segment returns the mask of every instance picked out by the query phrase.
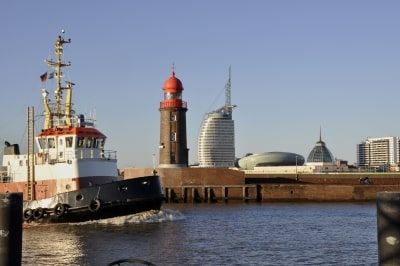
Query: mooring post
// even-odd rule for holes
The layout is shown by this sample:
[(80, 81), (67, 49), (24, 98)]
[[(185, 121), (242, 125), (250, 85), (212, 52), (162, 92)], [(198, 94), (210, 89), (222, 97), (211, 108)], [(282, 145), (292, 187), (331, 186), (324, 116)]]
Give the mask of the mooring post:
[(223, 197), (226, 204), (228, 201), (229, 194), (228, 193), (228, 188), (223, 186), (222, 189)]
[(378, 240), (378, 249), (379, 265), (400, 265), (400, 192), (377, 192), (377, 218)]
[(244, 186), (242, 188), (242, 197), (243, 201), (248, 202), (247, 192), (248, 192), (247, 188), (248, 187)]
[(204, 201), (205, 203), (209, 202), (209, 188), (207, 187), (202, 187), (204, 197)]
[(165, 188), (165, 200), (167, 204), (170, 200), (169, 189), (170, 188)]
[(23, 193), (1, 193), (0, 196), (0, 265), (21, 265), (22, 253), (22, 233)]

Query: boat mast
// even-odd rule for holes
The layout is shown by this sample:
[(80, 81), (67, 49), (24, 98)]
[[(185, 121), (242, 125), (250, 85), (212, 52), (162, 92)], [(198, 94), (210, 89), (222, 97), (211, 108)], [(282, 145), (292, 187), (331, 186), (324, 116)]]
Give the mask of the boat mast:
[[(71, 64), (70, 62), (66, 63), (62, 61), (63, 49), (63, 45), (66, 43), (70, 43), (72, 39), (65, 40), (63, 36), (59, 35), (56, 40), (55, 45), (55, 52), (56, 60), (46, 60), (47, 64), (54, 69), (54, 74), (56, 81), (56, 85), (54, 93), (55, 95), (55, 106), (52, 110), (49, 105), (48, 94), (45, 90), (42, 94), (44, 102), (45, 108), (45, 118), (44, 129), (50, 128), (54, 126), (54, 118), (57, 117), (57, 125), (64, 125), (69, 126), (73, 123), (71, 122), (72, 108), (72, 86), (75, 85), (71, 82), (67, 82), (67, 86), (65, 87), (62, 86), (62, 79), (63, 77), (62, 68), (70, 66)], [(67, 95), (64, 108), (63, 110), (62, 106), (62, 96), (63, 90), (67, 90)]]
[(27, 140), (28, 146), (28, 155), (27, 162), (28, 160), (27, 169), (27, 199), (31, 201), (36, 199), (35, 186), (35, 163), (34, 142), (34, 107), (28, 107), (28, 142)]

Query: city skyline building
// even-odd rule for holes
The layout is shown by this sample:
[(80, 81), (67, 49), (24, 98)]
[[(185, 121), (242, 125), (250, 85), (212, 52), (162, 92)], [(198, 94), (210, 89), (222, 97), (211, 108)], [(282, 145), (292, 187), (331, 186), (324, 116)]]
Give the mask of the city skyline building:
[(386, 171), (388, 167), (393, 168), (398, 167), (400, 162), (400, 137), (377, 137), (375, 138), (368, 138), (357, 145), (357, 161), (358, 167), (365, 168), (382, 168)]
[(234, 125), (234, 121), (232, 118), (232, 111), (235, 106), (231, 104), (231, 68), (229, 68), (229, 77), (225, 87), (225, 105), (222, 107), (216, 110), (206, 114), (202, 122), (198, 139), (198, 155), (199, 167), (234, 167), (235, 161), (235, 146)]

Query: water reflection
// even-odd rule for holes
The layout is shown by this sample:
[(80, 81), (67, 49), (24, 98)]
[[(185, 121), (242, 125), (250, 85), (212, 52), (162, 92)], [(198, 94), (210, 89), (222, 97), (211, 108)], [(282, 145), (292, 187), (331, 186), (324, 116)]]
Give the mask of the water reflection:
[(22, 261), (23, 265), (104, 265), (120, 259), (129, 258), (153, 259), (154, 246), (159, 245), (164, 246), (163, 250), (168, 251), (169, 241), (173, 240), (173, 236), (177, 235), (177, 231), (172, 228), (172, 230), (167, 230), (171, 235), (165, 234), (165, 225), (161, 222), (170, 221), (178, 221), (186, 218), (178, 211), (165, 209), (159, 212), (148, 212), (140, 214), (82, 223), (68, 224), (38, 225), (34, 225), (24, 229), (23, 236), (23, 256)]
[(158, 265), (319, 265), (375, 265), (377, 260), (376, 212), (374, 204), (331, 203), (309, 204), (292, 203), (288, 204), (270, 203), (266, 204), (231, 204), (169, 205), (161, 213), (149, 213), (139, 216), (78, 224), (70, 224), (32, 227), (24, 230), (23, 265), (106, 265), (114, 261), (131, 258), (142, 259)]
[(83, 245), (82, 236), (78, 234), (75, 230), (67, 225), (53, 225), (49, 226), (34, 226), (23, 230), (23, 250), (22, 265), (53, 265), (57, 264), (72, 265), (78, 265), (79, 263), (85, 256)]

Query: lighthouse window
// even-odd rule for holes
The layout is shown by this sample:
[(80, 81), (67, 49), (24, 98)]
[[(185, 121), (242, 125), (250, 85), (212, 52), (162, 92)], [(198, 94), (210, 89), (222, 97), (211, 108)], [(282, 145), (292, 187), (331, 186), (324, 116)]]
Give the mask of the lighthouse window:
[(73, 137), (66, 137), (66, 146), (67, 148), (71, 148), (73, 143)]
[(171, 141), (176, 141), (176, 132), (171, 132)]
[(176, 113), (171, 113), (171, 121), (177, 121), (177, 117)]
[(48, 148), (55, 148), (55, 142), (54, 138), (49, 138), (48, 141)]

